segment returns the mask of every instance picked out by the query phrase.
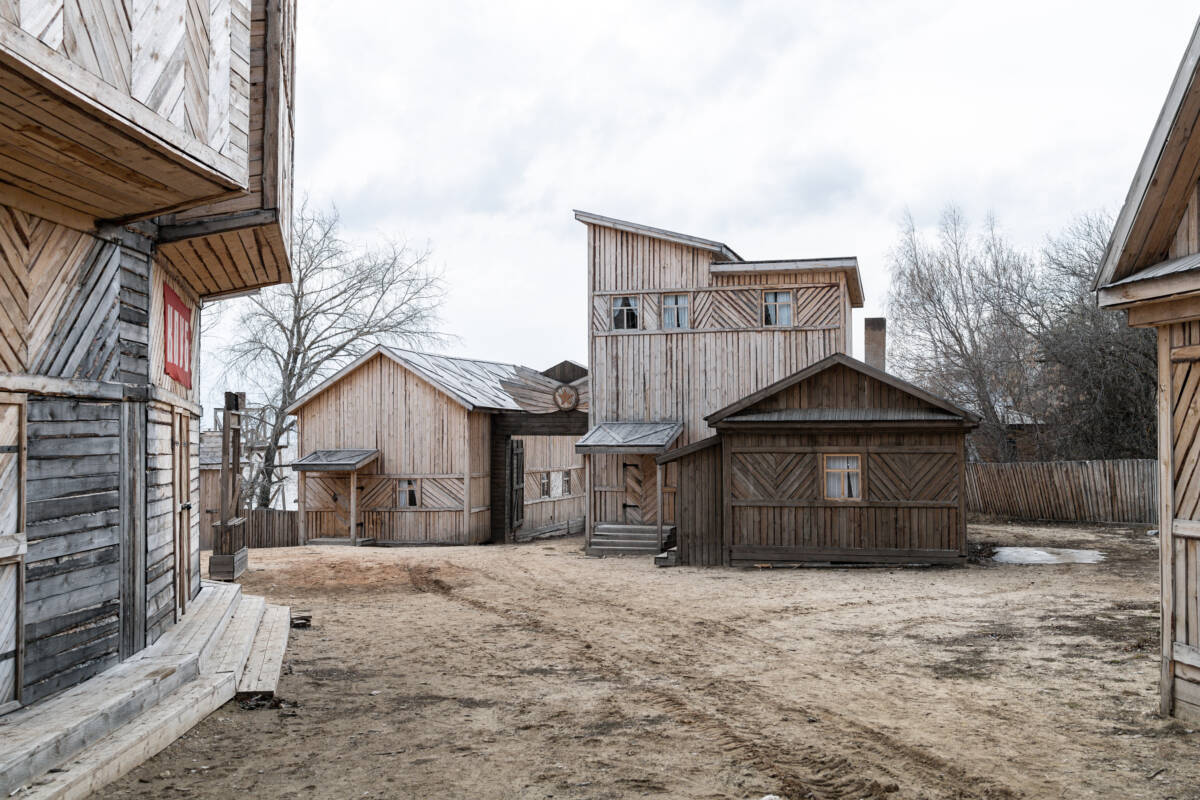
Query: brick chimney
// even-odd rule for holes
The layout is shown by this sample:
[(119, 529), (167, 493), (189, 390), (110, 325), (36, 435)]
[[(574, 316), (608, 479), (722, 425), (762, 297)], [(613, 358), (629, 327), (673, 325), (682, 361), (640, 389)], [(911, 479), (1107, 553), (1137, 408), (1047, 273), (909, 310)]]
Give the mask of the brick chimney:
[(864, 319), (864, 359), (867, 364), (882, 371), (886, 371), (886, 319), (882, 317), (874, 317)]

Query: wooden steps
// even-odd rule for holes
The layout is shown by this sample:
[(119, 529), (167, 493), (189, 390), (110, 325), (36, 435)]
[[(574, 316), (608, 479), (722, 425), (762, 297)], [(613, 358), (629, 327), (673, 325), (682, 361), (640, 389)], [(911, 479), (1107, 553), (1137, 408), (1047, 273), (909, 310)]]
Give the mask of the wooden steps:
[(156, 754), (221, 705), (235, 697), (242, 676), (251, 676), (259, 694), (274, 691), (286, 646), (290, 614), (285, 606), (268, 606), (262, 597), (242, 596), (238, 585), (206, 582), (185, 616), (153, 645), (132, 658), (59, 695), (0, 718), (0, 791), (7, 795), (26, 787), (21, 797), (46, 798), (74, 798), (88, 796)]
[[(588, 555), (655, 555), (660, 552), (657, 525), (598, 524), (593, 532), (586, 551)], [(675, 537), (675, 526), (668, 525), (663, 527), (663, 550), (673, 545)]]
[(655, 555), (654, 560), (655, 565), (661, 567), (673, 567), (679, 565), (679, 556), (677, 548), (673, 547)]
[(285, 606), (267, 605), (253, 642), (245, 668), (240, 674), (236, 691), (239, 696), (258, 695), (273, 695), (276, 689), (288, 640), (290, 625), (289, 608)]

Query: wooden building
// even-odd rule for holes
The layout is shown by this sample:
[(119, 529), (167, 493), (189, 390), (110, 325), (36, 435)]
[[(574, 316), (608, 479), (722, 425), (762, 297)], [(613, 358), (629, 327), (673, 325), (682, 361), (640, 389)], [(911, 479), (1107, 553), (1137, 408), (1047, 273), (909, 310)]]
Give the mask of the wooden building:
[(836, 354), (707, 415), (706, 421), (717, 433), (657, 457), (658, 466), (675, 465), (681, 482), (677, 497), (678, 563), (700, 565), (791, 564), (809, 562), (962, 563), (966, 556), (965, 490), (965, 435), (979, 422), (975, 416), (882, 371), (843, 354)]
[(588, 486), (588, 548), (593, 553), (657, 552), (660, 540), (670, 539), (680, 489), (678, 463), (656, 464), (655, 457), (714, 435), (710, 414), (836, 353), (851, 352), (851, 310), (863, 305), (863, 292), (855, 257), (748, 261), (723, 243), (577, 210), (575, 218), (586, 225), (591, 387), (590, 432), (576, 447), (585, 457)]
[(586, 428), (587, 378), (584, 368), (565, 362), (541, 373), (516, 365), (435, 355), (379, 345), (297, 400), (287, 411), (297, 417), (299, 458), (292, 465), (299, 475), (298, 490), (303, 540), (356, 544), (469, 544), (510, 541), (583, 528), (583, 465), (571, 447)]
[(1198, 25), (1191, 38), (1117, 219), (1096, 283), (1101, 307), (1125, 310), (1130, 326), (1151, 327), (1157, 331), (1158, 392), (1159, 530), (1160, 534), (1162, 631), (1161, 712), (1200, 720), (1200, 468), (1200, 394), (1196, 394), (1200, 379), (1200, 183), (1200, 29)]
[(290, 279), (286, 243), (291, 201), (293, 0), (141, 3), (130, 9), (113, 4), (37, 0), (0, 3), (0, 583), (0, 713), (82, 682), (152, 644), (186, 612), (200, 589), (197, 440), (200, 409), (195, 378), (201, 305), (211, 299)]

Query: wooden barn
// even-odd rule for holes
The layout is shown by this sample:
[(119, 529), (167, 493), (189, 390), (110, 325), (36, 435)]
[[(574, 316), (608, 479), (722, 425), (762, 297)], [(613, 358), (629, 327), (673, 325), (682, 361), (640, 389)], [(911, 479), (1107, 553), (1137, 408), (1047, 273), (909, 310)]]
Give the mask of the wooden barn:
[(573, 451), (574, 441), (586, 430), (587, 370), (568, 361), (541, 372), (511, 364), (435, 355), (379, 345), (297, 400), (287, 411), (297, 417), (299, 458), (292, 465), (297, 472), (302, 541), (356, 544), (472, 544), (513, 541), (583, 529), (584, 485), (581, 460)]
[[(0, 734), (0, 794), (122, 721), (130, 703), (152, 704), (145, 681), (166, 676), (156, 692), (196, 675), (196, 653), (189, 669), (161, 662), (153, 674), (142, 653), (207, 601), (201, 595), (198, 530), (198, 346), (201, 306), (212, 299), (291, 279), (286, 246), (291, 201), (293, 0), (144, 4), (138, 15), (92, 2), (0, 2), (0, 327), (0, 714), (33, 703), (4, 717)], [(81, 727), (64, 740), (50, 727), (35, 735), (29, 728), (55, 719)], [(105, 692), (76, 686), (103, 672)], [(66, 712), (46, 710), (61, 700)]]
[(706, 416), (715, 434), (657, 457), (657, 464), (677, 467), (680, 485), (677, 497), (677, 562), (682, 564), (739, 566), (814, 562), (919, 563), (962, 563), (966, 556), (965, 490), (965, 435), (979, 423), (976, 417), (912, 385), (843, 354), (835, 354)]
[(1129, 325), (1157, 330), (1158, 398), (1159, 524), (1162, 624), (1161, 712), (1200, 721), (1200, 447), (1200, 257), (1200, 132), (1200, 25), (1191, 38), (1117, 219), (1096, 283), (1101, 307), (1126, 310)]
[(836, 353), (850, 353), (852, 309), (863, 305), (863, 292), (855, 257), (750, 261), (724, 243), (577, 210), (575, 217), (587, 227), (587, 279), (589, 291), (591, 396), (589, 431), (576, 448), (584, 455), (588, 482), (587, 549), (594, 554), (655, 554), (672, 537), (680, 484), (678, 463), (655, 464), (655, 457), (714, 435), (708, 415)]

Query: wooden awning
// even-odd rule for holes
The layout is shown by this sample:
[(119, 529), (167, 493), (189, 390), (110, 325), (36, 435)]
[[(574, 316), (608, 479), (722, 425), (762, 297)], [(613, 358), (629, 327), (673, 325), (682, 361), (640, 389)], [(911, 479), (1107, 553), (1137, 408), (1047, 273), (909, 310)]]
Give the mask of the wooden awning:
[(378, 458), (379, 454), (379, 449), (340, 449), (338, 450), (321, 450), (315, 451), (294, 462), (292, 466), (293, 470), (298, 471), (331, 472), (351, 472), (361, 469)]
[(606, 422), (596, 426), (577, 442), (575, 448), (577, 453), (591, 453), (662, 454), (671, 446), (683, 430), (682, 423), (672, 422)]

